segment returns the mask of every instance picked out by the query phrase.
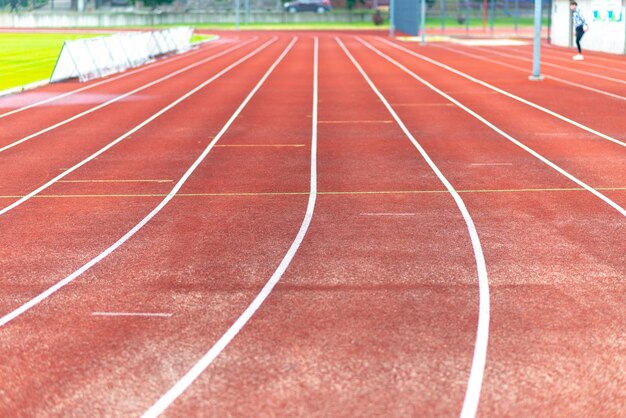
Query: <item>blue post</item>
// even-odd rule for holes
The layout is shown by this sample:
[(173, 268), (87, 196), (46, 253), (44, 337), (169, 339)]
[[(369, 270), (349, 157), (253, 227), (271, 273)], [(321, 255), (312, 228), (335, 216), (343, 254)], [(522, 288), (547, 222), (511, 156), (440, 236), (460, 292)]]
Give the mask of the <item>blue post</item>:
[(395, 22), (394, 15), (395, 7), (394, 0), (390, 0), (389, 16), (390, 22), (390, 37), (393, 37), (395, 33)]
[(426, 44), (425, 37), (425, 22), (426, 8), (426, 4), (425, 0), (421, 0), (420, 24), (421, 28), (421, 45), (425, 45)]
[(493, 33), (494, 29), (494, 23), (496, 8), (496, 0), (491, 0), (490, 9), (490, 32)]
[(516, 34), (518, 32), (519, 16), (519, 0), (515, 0), (515, 9), (514, 13), (515, 19), (514, 17), (515, 23), (515, 30)]
[(239, 0), (235, 0), (235, 26), (236, 30), (239, 30), (239, 16), (240, 2)]
[(469, 33), (469, 29), (471, 12), (471, 4), (469, 0), (466, 0), (467, 15), (466, 20), (466, 32)]
[(535, 0), (534, 9), (534, 37), (533, 60), (533, 72), (529, 79), (533, 81), (538, 81), (543, 80), (543, 76), (541, 76), (540, 71), (540, 57), (541, 37), (542, 15), (542, 4), (541, 0)]
[(443, 34), (445, 32), (445, 28), (446, 10), (446, 0), (441, 0), (441, 6), (440, 4), (441, 14), (441, 30)]

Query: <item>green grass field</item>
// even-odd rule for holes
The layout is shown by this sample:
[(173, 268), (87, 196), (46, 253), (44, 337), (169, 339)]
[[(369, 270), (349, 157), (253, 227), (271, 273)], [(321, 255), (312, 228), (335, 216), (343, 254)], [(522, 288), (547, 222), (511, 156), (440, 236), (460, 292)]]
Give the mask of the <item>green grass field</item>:
[[(0, 33), (0, 91), (47, 79), (51, 74), (64, 41), (82, 38), (100, 36), (92, 33), (77, 34), (61, 33)], [(388, 30), (388, 25), (376, 26), (368, 21), (363, 22), (343, 23), (324, 22), (320, 23), (276, 24), (259, 24), (239, 25), (240, 30), (324, 30), (375, 29)], [(197, 29), (235, 29), (234, 23), (222, 24), (196, 25)], [(513, 27), (513, 18), (500, 18), (495, 20), (494, 27)], [(441, 20), (433, 17), (427, 19), (427, 28), (438, 29), (441, 24)], [(461, 25), (451, 18), (446, 20), (446, 28), (464, 28), (465, 24)], [(482, 19), (472, 18), (470, 22), (471, 29), (482, 27)], [(524, 18), (519, 21), (520, 28), (532, 26), (532, 19)], [(209, 39), (211, 35), (196, 35), (192, 36), (192, 42), (197, 42)], [(154, 27), (144, 29), (154, 29)]]
[[(101, 36), (93, 33), (78, 34), (50, 33), (0, 33), (0, 91), (47, 79), (50, 77), (64, 41), (90, 37)], [(191, 42), (198, 42), (211, 39), (212, 35), (193, 35)]]
[(98, 36), (93, 34), (33, 33), (0, 33), (0, 91), (14, 87), (21, 86), (49, 78), (51, 74), (64, 41), (74, 39)]

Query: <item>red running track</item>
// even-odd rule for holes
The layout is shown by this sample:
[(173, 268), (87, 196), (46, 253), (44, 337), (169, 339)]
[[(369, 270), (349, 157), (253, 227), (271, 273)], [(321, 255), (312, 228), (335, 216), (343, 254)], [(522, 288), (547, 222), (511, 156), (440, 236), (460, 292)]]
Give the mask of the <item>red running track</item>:
[[(623, 121), (625, 58), (589, 53), (583, 63), (565, 63), (566, 49), (544, 49), (548, 79), (536, 84), (521, 70), (531, 46), (486, 48), (443, 44), (423, 46), (393, 41), (370, 33), (262, 33), (226, 34), (217, 43), (112, 80), (62, 98), (0, 118), (1, 147), (51, 127), (61, 125), (0, 152), (0, 225), (3, 255), (0, 261), (0, 416), (300, 416), (621, 416), (626, 400), (626, 284), (626, 126)], [(36, 100), (85, 86), (67, 82), (0, 100), (0, 115)], [(177, 74), (69, 122), (62, 122), (180, 70)]]

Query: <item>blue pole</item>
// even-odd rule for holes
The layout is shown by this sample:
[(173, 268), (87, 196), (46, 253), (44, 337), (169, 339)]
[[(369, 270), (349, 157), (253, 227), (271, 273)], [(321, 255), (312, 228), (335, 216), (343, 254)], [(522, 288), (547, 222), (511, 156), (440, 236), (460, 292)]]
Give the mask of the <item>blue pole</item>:
[(426, 4), (425, 0), (421, 0), (420, 24), (421, 28), (421, 45), (425, 45), (426, 44), (425, 37), (425, 29), (426, 31), (425, 25), (426, 5)]
[(389, 16), (390, 22), (390, 37), (393, 37), (395, 33), (395, 21), (394, 16), (395, 8), (395, 4), (394, 0), (390, 0)]
[(239, 30), (239, 16), (240, 2), (239, 0), (235, 0), (235, 26), (236, 30)]
[(466, 0), (466, 11), (467, 15), (466, 22), (466, 32), (469, 33), (469, 28), (471, 12), (471, 4), (469, 0)]
[(535, 0), (534, 9), (534, 35), (533, 58), (533, 72), (529, 79), (534, 81), (538, 81), (543, 80), (543, 76), (541, 76), (540, 71), (540, 58), (541, 36), (542, 14), (542, 4), (541, 0)]
[(515, 0), (515, 9), (514, 13), (515, 17), (515, 30), (516, 34), (518, 32), (519, 14), (519, 0)]
[(441, 6), (440, 4), (441, 14), (441, 29), (442, 33), (445, 32), (445, 28), (446, 10), (446, 0), (441, 0)]
[(494, 23), (496, 7), (496, 0), (491, 0), (490, 15), (490, 32), (493, 33), (494, 29)]

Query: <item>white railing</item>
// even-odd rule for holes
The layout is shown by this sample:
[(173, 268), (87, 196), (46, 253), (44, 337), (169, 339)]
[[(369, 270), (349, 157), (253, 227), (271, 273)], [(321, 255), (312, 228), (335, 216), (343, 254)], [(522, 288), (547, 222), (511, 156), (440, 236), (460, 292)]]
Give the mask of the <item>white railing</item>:
[(63, 46), (49, 82), (56, 82), (72, 78), (78, 78), (82, 82), (102, 77), (144, 64), (161, 55), (183, 52), (189, 49), (193, 28), (189, 27), (178, 27), (148, 32), (126, 32), (107, 36), (66, 41)]

